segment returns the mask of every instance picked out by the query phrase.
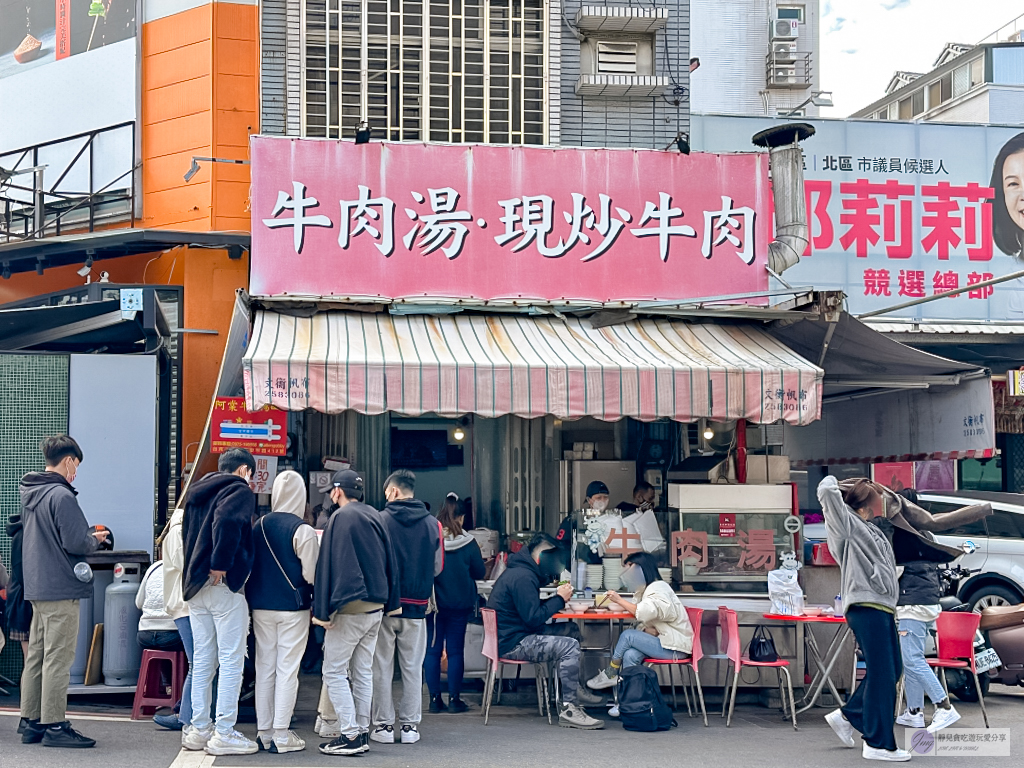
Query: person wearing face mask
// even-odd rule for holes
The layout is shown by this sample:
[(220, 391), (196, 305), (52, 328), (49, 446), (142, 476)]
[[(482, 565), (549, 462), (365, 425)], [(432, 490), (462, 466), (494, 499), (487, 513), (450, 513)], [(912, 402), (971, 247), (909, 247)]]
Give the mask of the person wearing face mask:
[(633, 492), (632, 502), (621, 501), (616, 507), (624, 514), (638, 511), (642, 512), (653, 508), (656, 495), (656, 490), (653, 485), (645, 481), (641, 481), (634, 487)]
[(587, 686), (593, 690), (605, 690), (614, 687), (621, 669), (641, 664), (647, 658), (670, 660), (686, 659), (691, 655), (694, 631), (684, 608), (669, 585), (659, 577), (656, 560), (650, 553), (640, 552), (627, 556), (620, 580), (633, 594), (637, 602), (630, 601), (610, 589), (606, 594), (608, 600), (616, 604), (625, 612), (633, 614), (639, 622), (637, 628), (625, 630), (620, 634), (609, 666), (587, 682)]
[[(184, 550), (182, 579), (183, 597), (187, 603), (194, 644), (192, 675), (192, 723), (182, 731), (182, 748), (216, 755), (250, 754), (258, 751), (258, 745), (235, 729), (249, 629), (249, 609), (242, 591), (252, 569), (254, 554), (252, 523), (256, 508), (256, 498), (249, 484), (257, 465), (250, 451), (235, 448), (220, 454), (217, 471), (208, 474), (189, 487), (182, 528)], [(216, 723), (209, 717), (215, 675), (217, 674)]]
[[(578, 522), (578, 513), (570, 513), (562, 521), (555, 537), (557, 544), (565, 550), (567, 566), (571, 561), (572, 550), (575, 546), (575, 557), (577, 561), (598, 564), (602, 561), (597, 553), (591, 551), (588, 545), (579, 540), (579, 535), (582, 530), (582, 524)], [(602, 513), (608, 509), (610, 498), (609, 489), (604, 482), (595, 480), (589, 483), (586, 492), (586, 499), (584, 507)]]
[(588, 731), (604, 728), (604, 722), (587, 715), (580, 706), (600, 706), (604, 700), (579, 686), (580, 632), (575, 623), (547, 624), (552, 616), (562, 610), (572, 595), (571, 584), (560, 584), (555, 596), (541, 601), (540, 588), (559, 577), (566, 564), (566, 552), (547, 534), (536, 534), (528, 546), (511, 555), (505, 570), (496, 581), (486, 605), (497, 613), (498, 651), (501, 658), (519, 661), (554, 664), (561, 683), (562, 702), (559, 714), (559, 725)]
[(21, 680), (21, 723), (22, 743), (67, 748), (89, 748), (96, 743), (74, 730), (66, 719), (67, 692), (78, 632), (80, 600), (93, 596), (93, 584), (78, 579), (73, 568), (99, 547), (109, 532), (89, 533), (89, 525), (76, 499), (77, 491), (71, 486), (84, 455), (77, 442), (66, 434), (43, 439), (41, 446), (46, 470), (25, 474), (20, 484), (24, 538), (22, 546), (22, 570), (24, 597), (32, 606), (30, 637)]

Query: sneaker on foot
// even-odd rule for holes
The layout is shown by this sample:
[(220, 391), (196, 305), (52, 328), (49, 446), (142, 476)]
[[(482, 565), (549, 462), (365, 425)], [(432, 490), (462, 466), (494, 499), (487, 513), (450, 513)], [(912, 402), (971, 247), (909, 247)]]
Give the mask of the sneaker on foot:
[(911, 755), (908, 751), (900, 749), (892, 750), (886, 750), (871, 747), (864, 743), (863, 748), (862, 755), (865, 759), (892, 762), (905, 762), (910, 761)]
[(559, 714), (558, 724), (563, 727), (587, 730), (598, 730), (604, 728), (604, 721), (593, 718), (586, 714), (580, 707), (575, 704), (564, 704)]
[(88, 738), (74, 730), (69, 721), (47, 726), (41, 742), (46, 747), (69, 748), (89, 748), (95, 745), (95, 740)]
[(588, 689), (586, 686), (580, 686), (577, 690), (575, 703), (582, 707), (599, 707), (604, 706), (605, 701), (605, 697)]
[(838, 737), (847, 748), (855, 748), (854, 732), (854, 728), (846, 719), (840, 710), (836, 709), (824, 717)]
[(153, 719), (154, 723), (163, 728), (170, 730), (182, 730), (184, 725), (179, 718), (177, 714), (171, 713), (172, 714), (160, 715), (154, 715)]
[(925, 727), (925, 721), (923, 712), (911, 713), (909, 709), (900, 714), (896, 719), (896, 723), (903, 726), (918, 729)]
[(417, 742), (420, 740), (420, 736), (417, 725), (410, 724), (402, 725), (401, 734), (401, 743), (406, 744), (412, 744)]
[(22, 731), (21, 740), (23, 744), (32, 744), (42, 742), (44, 736), (46, 731), (46, 726), (41, 724), (36, 720), (31, 721), (27, 721)]
[(338, 719), (332, 720), (326, 720), (318, 717), (317, 724), (315, 732), (322, 737), (333, 739), (341, 735), (339, 723)]
[(214, 734), (214, 729), (212, 724), (206, 728), (201, 730), (193, 726), (184, 726), (182, 733), (182, 748), (192, 751), (202, 751)]
[(361, 751), (364, 752), (369, 751), (369, 732), (361, 732), (358, 736), (359, 742), (361, 746)]
[(617, 682), (617, 677), (612, 677), (608, 675), (606, 670), (602, 670), (596, 675), (586, 682), (586, 686), (593, 690), (607, 690), (613, 688)]
[(448, 707), (445, 703), (441, 695), (437, 695), (436, 697), (431, 697), (429, 705), (429, 712), (436, 714), (448, 711)]
[(256, 742), (249, 739), (235, 729), (226, 734), (215, 732), (206, 745), (205, 750), (208, 754), (217, 756), (254, 754), (259, 750)]
[(256, 741), (259, 751), (273, 751), (273, 745), (274, 731), (258, 731)]
[(361, 733), (350, 738), (342, 734), (330, 742), (319, 745), (319, 750), (322, 754), (331, 755), (355, 755), (367, 751), (369, 745), (364, 745)]
[(305, 741), (297, 735), (294, 731), (287, 730), (273, 732), (272, 745), (269, 749), (270, 752), (283, 753), (301, 751), (305, 749), (306, 745)]
[(449, 701), (448, 707), (448, 711), (454, 713), (463, 713), (468, 711), (472, 708), (469, 704), (460, 699), (453, 699)]
[(373, 741), (384, 744), (394, 744), (394, 730), (392, 725), (378, 725), (370, 735), (369, 738)]
[(620, 711), (618, 705), (611, 705), (608, 710), (608, 715), (613, 718), (620, 718)]
[(25, 731), (28, 726), (34, 724), (38, 724), (39, 720), (32, 720), (23, 717), (19, 719), (19, 724), (17, 730), (17, 735), (23, 735)]
[(949, 709), (937, 707), (934, 712), (930, 723), (927, 728), (929, 732), (934, 733), (953, 724), (959, 720), (961, 716), (951, 704)]

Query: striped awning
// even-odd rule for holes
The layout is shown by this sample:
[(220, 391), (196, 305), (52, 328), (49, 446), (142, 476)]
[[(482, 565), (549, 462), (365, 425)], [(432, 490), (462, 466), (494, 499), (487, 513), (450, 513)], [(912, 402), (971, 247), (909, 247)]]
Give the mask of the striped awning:
[(798, 426), (820, 418), (823, 371), (754, 326), (662, 320), (638, 320), (596, 329), (587, 320), (544, 318), (516, 315), (399, 315), (330, 311), (303, 318), (267, 310), (255, 313), (252, 339), (244, 358), (245, 393), (250, 411), (269, 404), (282, 409), (335, 413), (351, 409), (366, 414), (395, 413), (414, 416), (430, 413), (449, 416), (472, 413), (491, 418), (508, 414), (531, 418), (550, 414), (564, 418), (590, 416), (611, 422), (626, 416), (647, 421), (665, 417), (685, 422), (704, 417), (721, 422), (741, 418), (760, 424), (783, 420)]

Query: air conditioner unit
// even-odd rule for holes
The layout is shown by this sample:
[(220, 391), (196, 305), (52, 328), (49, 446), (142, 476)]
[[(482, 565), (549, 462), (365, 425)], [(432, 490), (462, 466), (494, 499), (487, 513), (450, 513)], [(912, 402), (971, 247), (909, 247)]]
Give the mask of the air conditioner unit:
[(772, 23), (771, 32), (771, 36), (773, 40), (792, 40), (797, 38), (799, 33), (799, 22), (794, 19), (777, 19)]
[(797, 84), (797, 76), (795, 67), (787, 66), (777, 66), (772, 69), (772, 84), (777, 85)]

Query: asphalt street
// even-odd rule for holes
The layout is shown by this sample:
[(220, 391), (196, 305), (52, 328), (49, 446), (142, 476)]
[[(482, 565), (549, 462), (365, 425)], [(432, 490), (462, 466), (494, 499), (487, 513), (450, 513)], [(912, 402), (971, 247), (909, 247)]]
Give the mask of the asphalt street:
[[(369, 754), (353, 758), (323, 756), (315, 748), (322, 740), (311, 733), (315, 712), (301, 708), (296, 714), (295, 728), (308, 744), (306, 751), (284, 755), (261, 753), (253, 756), (211, 758), (199, 753), (178, 753), (179, 735), (158, 729), (148, 722), (72, 717), (75, 726), (99, 742), (92, 750), (68, 751), (21, 745), (15, 734), (16, 717), (0, 711), (0, 768), (212, 768), (251, 766), (255, 768), (304, 768), (352, 763), (363, 768), (475, 768), (484, 766), (590, 768), (609, 765), (710, 768), (864, 766), (860, 751), (843, 748), (823, 720), (824, 708), (802, 716), (797, 732), (774, 711), (751, 705), (739, 707), (731, 729), (713, 711), (708, 729), (684, 712), (676, 714), (681, 727), (665, 733), (649, 734), (625, 732), (615, 720), (600, 732), (583, 732), (550, 726), (529, 707), (494, 707), (490, 725), (484, 727), (478, 709), (462, 715), (425, 715), (421, 727), (422, 739), (417, 745), (373, 745)], [(1009, 729), (1013, 758), (919, 757), (914, 761), (976, 768), (1008, 766), (1024, 752), (1024, 690), (993, 686), (988, 702), (992, 727)], [(959, 704), (963, 727), (983, 727), (981, 712), (977, 705)], [(242, 724), (239, 729), (254, 737), (255, 725)]]

